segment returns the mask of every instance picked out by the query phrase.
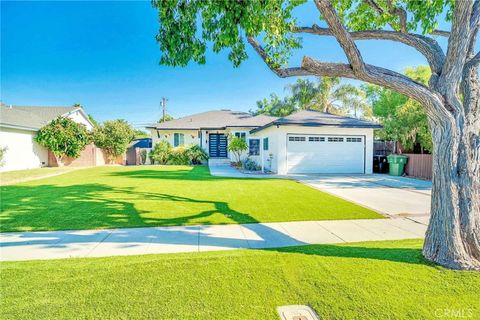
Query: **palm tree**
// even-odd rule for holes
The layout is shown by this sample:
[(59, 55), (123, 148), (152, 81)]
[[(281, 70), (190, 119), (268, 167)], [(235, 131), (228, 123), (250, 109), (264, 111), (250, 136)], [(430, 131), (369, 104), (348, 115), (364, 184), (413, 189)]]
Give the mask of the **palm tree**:
[(285, 87), (290, 92), (291, 98), (296, 110), (300, 109), (312, 109), (339, 115), (348, 115), (356, 117), (365, 117), (371, 114), (370, 107), (367, 101), (365, 94), (361, 89), (349, 84), (340, 84), (340, 78), (334, 77), (319, 77), (316, 82), (308, 79), (298, 79), (296, 83)]

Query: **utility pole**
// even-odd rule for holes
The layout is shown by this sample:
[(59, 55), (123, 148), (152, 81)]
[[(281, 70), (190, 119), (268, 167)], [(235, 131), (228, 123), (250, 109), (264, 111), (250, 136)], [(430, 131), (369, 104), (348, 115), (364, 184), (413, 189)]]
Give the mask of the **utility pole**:
[(161, 104), (160, 102), (162, 109), (162, 122), (165, 122), (166, 110), (166, 104), (168, 100), (167, 98), (163, 97), (162, 96)]

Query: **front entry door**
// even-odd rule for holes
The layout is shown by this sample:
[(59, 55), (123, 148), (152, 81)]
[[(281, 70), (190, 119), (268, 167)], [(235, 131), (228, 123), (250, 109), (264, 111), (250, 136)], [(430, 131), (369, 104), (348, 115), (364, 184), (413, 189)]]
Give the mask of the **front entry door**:
[(225, 135), (223, 134), (209, 134), (209, 156), (212, 158), (226, 158), (227, 156), (227, 139)]

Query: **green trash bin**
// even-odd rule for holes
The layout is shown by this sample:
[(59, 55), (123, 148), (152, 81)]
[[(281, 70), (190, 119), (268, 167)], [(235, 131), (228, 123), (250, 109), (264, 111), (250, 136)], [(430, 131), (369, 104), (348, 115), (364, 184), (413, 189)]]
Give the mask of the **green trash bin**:
[(404, 168), (407, 162), (408, 157), (403, 155), (393, 154), (392, 154), (388, 156), (387, 157), (389, 165), (389, 174), (393, 176), (402, 176), (404, 172)]

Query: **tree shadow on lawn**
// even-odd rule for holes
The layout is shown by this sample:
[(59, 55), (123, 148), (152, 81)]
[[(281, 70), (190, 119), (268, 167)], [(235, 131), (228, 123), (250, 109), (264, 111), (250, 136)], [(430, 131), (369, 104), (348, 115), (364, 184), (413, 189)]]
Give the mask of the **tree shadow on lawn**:
[(436, 266), (435, 264), (430, 262), (423, 257), (421, 249), (396, 247), (392, 248), (342, 244), (338, 245), (326, 244), (317, 244), (319, 245), (314, 245), (291, 247), (265, 249), (271, 251), (275, 251), (283, 253), (296, 253), (326, 257), (356, 258), (361, 259), (367, 259), (398, 262), (413, 264), (419, 264), (429, 266)]
[[(84, 184), (63, 186), (50, 185), (30, 186), (17, 185), (2, 187), (1, 191), (0, 216), (1, 231), (75, 230), (85, 229), (160, 226), (170, 226), (194, 224), (219, 224), (226, 223), (230, 220), (234, 223), (255, 223), (259, 221), (250, 215), (231, 209), (228, 203), (220, 201), (201, 200), (167, 194), (136, 191), (132, 188), (113, 187), (101, 184)], [(137, 208), (139, 202), (147, 202), (146, 206), (152, 209), (142, 211)], [(217, 214), (224, 215), (226, 219), (207, 220)]]

